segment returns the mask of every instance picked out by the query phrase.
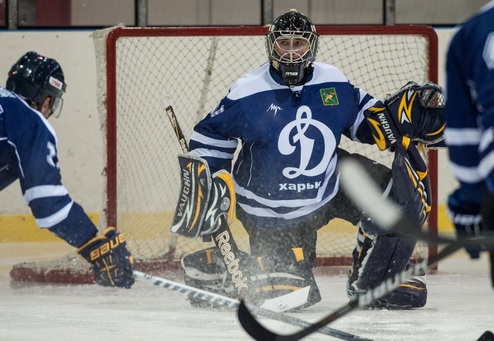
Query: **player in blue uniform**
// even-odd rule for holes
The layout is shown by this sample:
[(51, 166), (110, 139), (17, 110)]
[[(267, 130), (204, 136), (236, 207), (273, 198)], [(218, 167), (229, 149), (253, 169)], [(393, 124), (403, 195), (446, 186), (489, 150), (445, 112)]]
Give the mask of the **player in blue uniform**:
[(127, 249), (124, 237), (113, 228), (109, 228), (101, 235), (97, 235), (97, 229), (85, 213), (82, 207), (71, 199), (67, 190), (62, 184), (57, 153), (57, 138), (54, 130), (47, 120), (51, 116), (59, 117), (63, 102), (62, 96), (65, 92), (66, 86), (62, 69), (56, 60), (44, 57), (35, 52), (28, 52), (19, 59), (9, 72), (6, 88), (0, 87), (0, 191), (18, 179), (24, 199), (29, 206), (39, 227), (47, 229), (71, 245), (78, 248), (79, 253), (91, 263), (98, 283), (105, 286), (114, 286), (130, 288), (134, 282), (132, 271), (132, 258)]
[[(461, 25), (451, 40), (447, 55), (446, 66), (447, 83), (446, 87), (447, 99), (445, 111), (447, 120), (445, 139), (449, 149), (450, 168), (461, 186), (450, 195), (448, 202), (448, 211), (459, 235), (478, 235), (482, 229), (494, 230), (494, 110), (494, 0), (487, 4), (473, 17)], [(479, 258), (480, 248), (467, 248), (472, 258)], [(482, 202), (485, 207), (481, 210)]]
[[(412, 211), (412, 218), (423, 224), (430, 208), (426, 190), (419, 189), (429, 178), (418, 176), (409, 193), (420, 192), (419, 199), (413, 194), (400, 194), (408, 188), (401, 188), (401, 180), (391, 186), (392, 171), (360, 155), (351, 155), (338, 147), (343, 135), (365, 144), (378, 144), (382, 150), (393, 147), (401, 157), (397, 168), (403, 175), (411, 153), (416, 157), (418, 153), (410, 139), (420, 138), (428, 128), (437, 141), (441, 139), (443, 126), (440, 119), (425, 119), (425, 126), (400, 126), (401, 122), (392, 126), (384, 118), (398, 122), (395, 100), (383, 103), (363, 90), (355, 87), (337, 67), (315, 61), (318, 39), (315, 27), (305, 15), (293, 10), (277, 17), (266, 36), (266, 45), (269, 62), (240, 78), (212, 112), (196, 125), (190, 140), (190, 156), (204, 159), (212, 173), (227, 169), (233, 178), (237, 202), (236, 213), (249, 235), (250, 256), (254, 259), (250, 287), (261, 299), (281, 296), (293, 290), (310, 286), (310, 294), (298, 307), (305, 307), (320, 301), (320, 294), (311, 271), (316, 264), (316, 250), (317, 230), (335, 218), (342, 218), (356, 224), (361, 222), (358, 245), (354, 252), (354, 267), (348, 283), (348, 295), (352, 297), (380, 284), (383, 280), (405, 269), (416, 242), (404, 237), (383, 233), (361, 214), (338, 188), (338, 161), (344, 157), (355, 157), (365, 164), (383, 189), (406, 200), (400, 201)], [(184, 257), (183, 264), (186, 271), (186, 279), (190, 284), (213, 290), (224, 283), (224, 276), (212, 277), (212, 264), (219, 265), (210, 258), (211, 249)], [(400, 308), (419, 307), (425, 305), (427, 293), (424, 282), (414, 279), (379, 302), (375, 306)], [(431, 84), (428, 89), (410, 84), (399, 93), (413, 94), (410, 106), (419, 110), (425, 93), (437, 97), (438, 89)], [(419, 156), (417, 169), (425, 175), (428, 170)], [(179, 233), (186, 229), (175, 224), (171, 230)], [(202, 234), (210, 234), (216, 230), (207, 226)], [(239, 146), (240, 150), (232, 169), (235, 152)]]

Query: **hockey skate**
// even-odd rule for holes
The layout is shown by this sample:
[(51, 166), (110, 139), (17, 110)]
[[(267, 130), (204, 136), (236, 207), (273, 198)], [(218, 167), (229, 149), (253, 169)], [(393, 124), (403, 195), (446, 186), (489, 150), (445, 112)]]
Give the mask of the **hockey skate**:
[[(216, 247), (206, 249), (184, 256), (181, 261), (182, 266), (185, 271), (184, 284), (207, 291), (232, 298), (237, 298), (237, 291), (233, 283), (227, 273), (225, 266), (221, 260), (217, 255)], [(210, 308), (225, 309), (225, 306), (216, 304), (193, 296), (189, 296), (188, 300), (193, 307), (202, 308)]]
[(397, 310), (419, 308), (425, 306), (427, 299), (427, 290), (425, 280), (422, 276), (411, 277), (407, 282), (402, 284), (391, 293), (379, 299), (372, 305), (368, 308)]

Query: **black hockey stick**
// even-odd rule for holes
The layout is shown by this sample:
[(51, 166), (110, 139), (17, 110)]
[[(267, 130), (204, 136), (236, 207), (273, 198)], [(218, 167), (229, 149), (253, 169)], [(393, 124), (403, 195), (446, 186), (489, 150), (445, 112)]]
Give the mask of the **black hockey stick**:
[(242, 300), (238, 310), (238, 316), (240, 323), (247, 333), (256, 340), (261, 341), (294, 341), (299, 340), (319, 330), (319, 329), (357, 309), (366, 307), (373, 303), (378, 299), (390, 293), (402, 283), (406, 282), (411, 277), (420, 273), (436, 263), (462, 248), (463, 246), (457, 243), (449, 244), (445, 247), (435, 256), (412, 265), (408, 269), (396, 274), (394, 278), (389, 278), (373, 289), (369, 290), (363, 295), (361, 295), (310, 326), (295, 333), (291, 334), (283, 335), (275, 333), (269, 330), (257, 321)]
[[(240, 301), (224, 296), (179, 283), (166, 279), (151, 275), (138, 271), (133, 271), (134, 277), (137, 280), (145, 282), (187, 295), (189, 297), (197, 298), (208, 302), (231, 308), (235, 308), (239, 307)], [(279, 321), (288, 324), (303, 327), (307, 327), (311, 325), (309, 322), (284, 314), (257, 307), (252, 307), (251, 309), (256, 315)], [(322, 327), (317, 331), (320, 333), (344, 340), (364, 341), (370, 339), (364, 339), (352, 334), (327, 327)]]
[(483, 333), (477, 341), (494, 341), (494, 335), (491, 331), (487, 331)]

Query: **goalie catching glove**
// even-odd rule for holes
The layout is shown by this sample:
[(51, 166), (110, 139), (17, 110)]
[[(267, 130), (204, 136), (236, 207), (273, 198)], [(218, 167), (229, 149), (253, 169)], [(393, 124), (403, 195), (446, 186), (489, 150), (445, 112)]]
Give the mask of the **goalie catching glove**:
[(173, 232), (189, 238), (195, 238), (212, 234), (220, 229), (221, 219), (223, 216), (228, 224), (233, 220), (236, 201), (233, 179), (229, 173), (223, 170), (217, 172), (211, 176), (207, 162), (201, 158), (188, 155), (179, 155), (179, 161), (181, 172), (181, 185), (180, 196), (176, 208), (171, 230)]
[(79, 248), (78, 253), (86, 259), (91, 264), (97, 283), (103, 286), (130, 288), (134, 284), (133, 269), (133, 259), (126, 247), (126, 242), (123, 234), (116, 232), (115, 227), (108, 227), (102, 235), (93, 238)]
[(366, 110), (364, 114), (371, 128), (373, 137), (380, 150), (385, 150), (394, 146), (401, 137), (408, 137), (414, 142), (420, 142), (426, 145), (436, 144), (444, 139), (445, 118), (444, 113), (444, 107), (445, 101), (440, 87), (433, 83), (427, 83), (423, 85), (419, 85), (414, 82), (409, 82), (397, 92), (386, 99), (384, 103), (380, 102)]

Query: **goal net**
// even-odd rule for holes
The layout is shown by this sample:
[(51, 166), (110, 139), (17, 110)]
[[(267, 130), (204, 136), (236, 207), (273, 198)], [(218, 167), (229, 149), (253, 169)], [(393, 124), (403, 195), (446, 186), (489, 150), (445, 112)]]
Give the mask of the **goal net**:
[[(104, 128), (106, 163), (106, 184), (103, 208), (99, 224), (100, 230), (111, 224), (125, 234), (130, 249), (137, 262), (136, 268), (143, 270), (160, 270), (175, 269), (182, 255), (213, 245), (170, 234), (170, 227), (180, 188), (178, 159), (181, 149), (164, 108), (170, 104), (176, 113), (178, 122), (187, 139), (191, 134), (194, 124), (204, 117), (227, 93), (229, 88), (239, 77), (267, 61), (264, 43), (265, 27), (130, 28), (114, 27), (94, 32), (94, 39), (97, 67), (98, 100), (101, 122)], [(430, 80), (437, 83), (437, 37), (432, 28), (421, 26), (318, 26), (320, 36), (317, 60), (338, 66), (354, 85), (381, 99), (394, 92), (411, 80), (420, 83)], [(317, 248), (318, 262), (322, 265), (351, 265), (351, 254), (356, 242), (357, 227), (337, 218), (319, 231)], [(358, 152), (388, 166), (392, 163), (393, 153), (379, 151), (375, 146), (364, 146), (344, 139), (341, 147), (352, 152)], [(246, 232), (238, 221), (234, 221), (231, 228), (236, 241), (240, 248), (248, 251), (248, 240)], [(436, 154), (432, 151), (423, 156), (429, 161), (434, 191), (437, 190), (437, 167)], [(435, 252), (435, 248), (419, 243), (414, 255), (417, 259)], [(33, 265), (22, 264), (14, 268), (13, 275), (22, 279), (22, 271), (32, 271)], [(426, 227), (434, 232), (437, 227), (437, 213), (433, 211)], [(57, 265), (57, 274), (67, 275), (63, 265)], [(43, 271), (51, 271), (47, 265)]]

